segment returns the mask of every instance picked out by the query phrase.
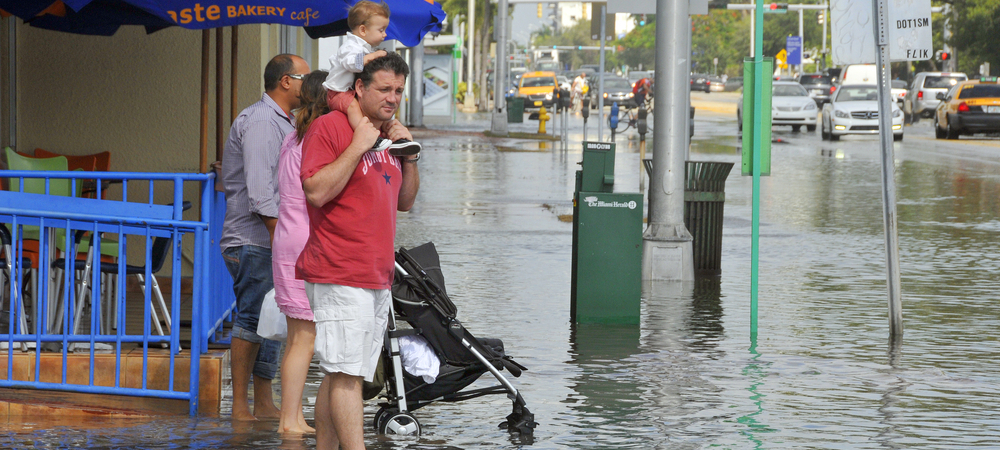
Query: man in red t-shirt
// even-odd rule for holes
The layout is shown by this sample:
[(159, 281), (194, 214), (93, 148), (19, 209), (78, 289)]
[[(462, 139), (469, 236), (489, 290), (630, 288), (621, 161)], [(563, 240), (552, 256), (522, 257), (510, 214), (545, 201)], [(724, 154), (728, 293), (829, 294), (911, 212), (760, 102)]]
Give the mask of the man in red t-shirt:
[(650, 94), (652, 89), (651, 82), (648, 78), (642, 78), (635, 83), (633, 87), (633, 94), (635, 99), (636, 105), (641, 107), (645, 102), (646, 96)]
[(410, 210), (419, 187), (419, 174), (416, 163), (420, 154), (395, 158), (386, 151), (371, 151), (383, 123), (392, 122), (385, 137), (393, 141), (412, 138), (408, 130), (393, 118), (402, 96), (409, 68), (401, 56), (392, 52), (366, 64), (353, 85), (364, 119), (353, 131), (343, 112), (334, 111), (314, 120), (304, 137), (301, 175), (310, 221), (309, 238), (296, 263), (296, 277), (306, 280), (306, 290), (316, 321), (315, 349), (325, 376), (318, 392), (315, 409), (318, 448), (364, 449), (362, 380), (372, 380), (381, 351), (391, 298), (390, 290), (394, 268), (394, 243), (396, 212)]

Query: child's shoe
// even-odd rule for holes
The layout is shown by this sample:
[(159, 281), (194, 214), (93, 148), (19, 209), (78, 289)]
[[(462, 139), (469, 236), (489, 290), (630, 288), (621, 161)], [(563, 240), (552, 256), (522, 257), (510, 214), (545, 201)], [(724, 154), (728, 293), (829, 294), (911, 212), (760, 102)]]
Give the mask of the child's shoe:
[(370, 151), (379, 152), (383, 151), (391, 147), (393, 143), (389, 140), (381, 137), (378, 137), (375, 143)]
[(401, 139), (391, 143), (392, 144), (388, 146), (390, 155), (399, 157), (402, 156), (410, 156), (418, 154), (421, 150), (422, 146), (417, 142), (412, 141), (405, 139)]

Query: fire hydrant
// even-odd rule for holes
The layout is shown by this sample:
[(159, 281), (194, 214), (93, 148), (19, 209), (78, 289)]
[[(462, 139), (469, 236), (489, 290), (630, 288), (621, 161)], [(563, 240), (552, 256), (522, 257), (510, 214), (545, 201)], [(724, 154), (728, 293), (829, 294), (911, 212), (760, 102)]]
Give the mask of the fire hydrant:
[(551, 120), (551, 116), (547, 113), (546, 109), (543, 105), (539, 110), (538, 117), (539, 123), (538, 134), (546, 134), (546, 129), (545, 125), (548, 120)]

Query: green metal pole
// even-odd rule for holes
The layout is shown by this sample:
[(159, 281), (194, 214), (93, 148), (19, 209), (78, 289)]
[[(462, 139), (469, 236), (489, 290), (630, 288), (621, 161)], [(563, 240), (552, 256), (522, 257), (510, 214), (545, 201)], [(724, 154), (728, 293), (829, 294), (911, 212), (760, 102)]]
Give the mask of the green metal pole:
[[(752, 199), (751, 286), (750, 325), (751, 339), (756, 342), (758, 322), (758, 288), (759, 256), (759, 224), (761, 155), (763, 130), (761, 126), (754, 126), (752, 133), (753, 150)], [(754, 95), (753, 118), (757, 123), (761, 123), (762, 112), (763, 80), (763, 58), (762, 54), (763, 40), (763, 0), (756, 0), (755, 5), (755, 21), (756, 25), (754, 39)]]

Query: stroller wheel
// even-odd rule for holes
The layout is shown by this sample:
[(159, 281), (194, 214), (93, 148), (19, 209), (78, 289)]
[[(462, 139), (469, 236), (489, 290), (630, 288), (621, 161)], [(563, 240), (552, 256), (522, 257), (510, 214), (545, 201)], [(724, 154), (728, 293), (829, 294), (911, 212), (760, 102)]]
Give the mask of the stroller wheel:
[(373, 423), (373, 427), (376, 432), (380, 432), (382, 426), (385, 420), (390, 414), (394, 414), (398, 412), (398, 409), (394, 408), (388, 408), (384, 406), (380, 407), (374, 416)]
[(420, 435), (420, 426), (416, 418), (408, 413), (390, 413), (385, 416), (383, 420), (379, 425), (378, 433), (382, 434), (389, 435), (414, 436), (415, 437)]

